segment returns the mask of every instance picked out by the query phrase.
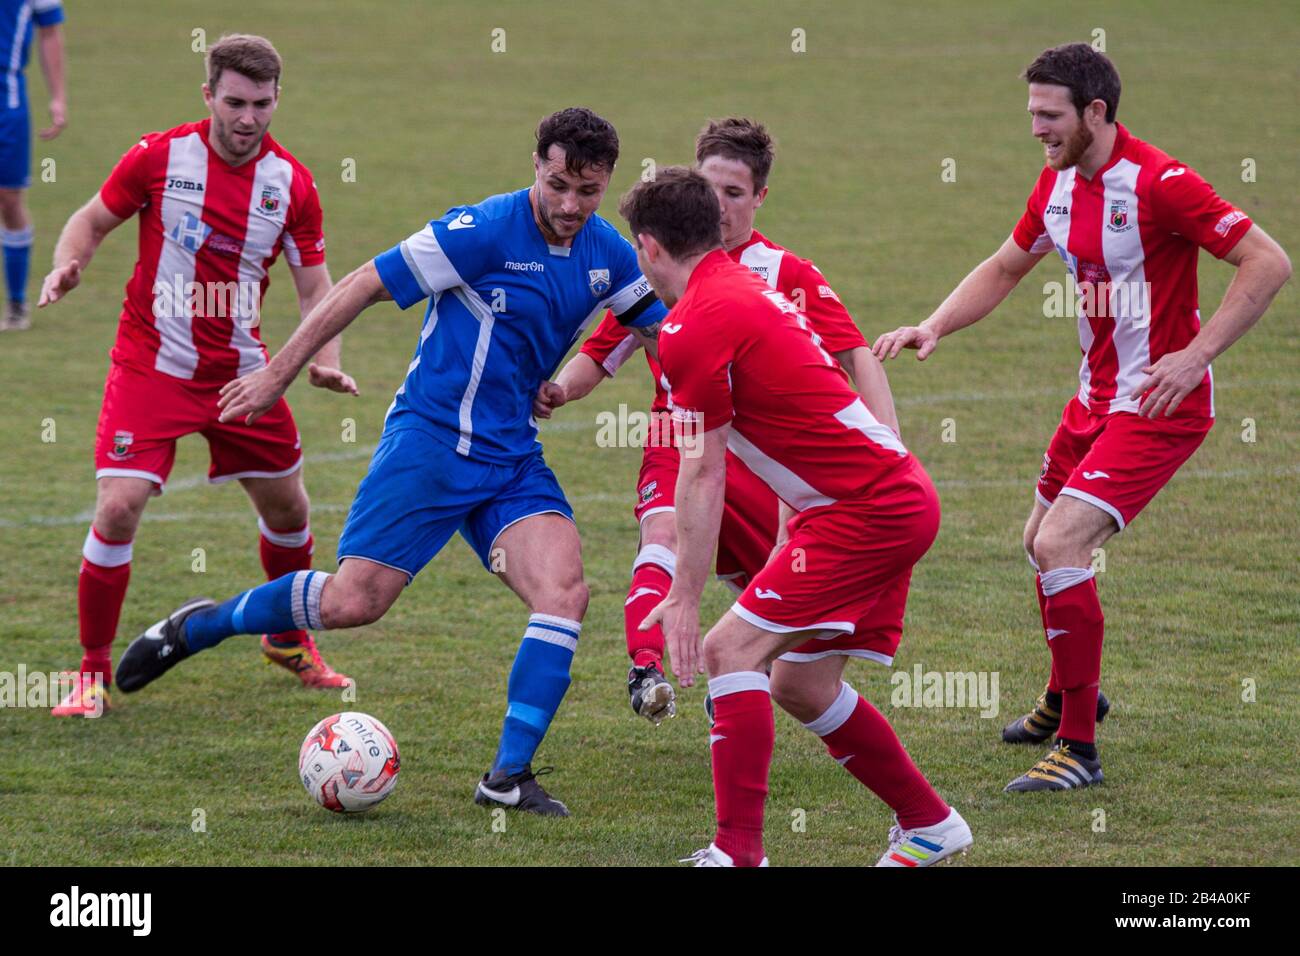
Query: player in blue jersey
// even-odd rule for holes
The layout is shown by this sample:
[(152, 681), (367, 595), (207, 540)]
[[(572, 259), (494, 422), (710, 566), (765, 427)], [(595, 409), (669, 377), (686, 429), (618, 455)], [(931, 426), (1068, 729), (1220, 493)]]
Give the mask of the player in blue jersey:
[(311, 357), (373, 303), (393, 299), (402, 309), (429, 299), (414, 358), (387, 414), (383, 434), (350, 511), (338, 546), (339, 572), (304, 571), (285, 576), (216, 605), (206, 600), (188, 602), (135, 640), (120, 660), (115, 678), (122, 692), (138, 690), (181, 660), (234, 634), (355, 627), (380, 619), (402, 591), (458, 530), (489, 570), (520, 596), (531, 614), (507, 686), (508, 705), (495, 761), (476, 789), (475, 802), (567, 817), (567, 809), (537, 784), (530, 763), (570, 683), (569, 670), (588, 600), (573, 512), (543, 456), (532, 411), (534, 396), (584, 330), (608, 308), (651, 349), (666, 311), (640, 273), (632, 246), (597, 213), (618, 155), (618, 136), (610, 124), (587, 109), (565, 109), (543, 120), (538, 128), (532, 187), (453, 209), (341, 280), (267, 366), (224, 387), (221, 420), (253, 420), (276, 402)]
[(63, 40), (61, 27), (64, 17), (60, 0), (0, 0), (0, 54), (3, 58), (4, 83), (0, 91), (0, 244), (3, 254), (8, 306), (0, 321), (0, 330), (22, 330), (31, 326), (25, 294), (34, 232), (23, 194), (30, 184), (30, 121), (24, 72), (29, 56), (34, 27), (39, 33), (38, 48), (49, 94), (51, 125), (38, 133), (42, 140), (54, 139), (66, 124), (66, 102)]

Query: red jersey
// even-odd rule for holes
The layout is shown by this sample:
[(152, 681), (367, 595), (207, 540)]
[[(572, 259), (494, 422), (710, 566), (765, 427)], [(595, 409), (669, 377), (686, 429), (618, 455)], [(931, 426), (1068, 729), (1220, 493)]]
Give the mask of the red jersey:
[(861, 498), (878, 479), (910, 464), (911, 456), (892, 430), (875, 419), (810, 328), (807, 318), (782, 294), (718, 249), (704, 257), (693, 271), (685, 291), (662, 328), (659, 340), (660, 359), (671, 386), (674, 420), (698, 433), (731, 423), (728, 448), (792, 507), (801, 511), (846, 499)]
[[(803, 259), (771, 241), (755, 230), (747, 242), (726, 252), (731, 259), (751, 269), (771, 288), (779, 291), (794, 303), (807, 318), (828, 352), (835, 353), (866, 346), (866, 341), (826, 279), (810, 260)], [(613, 376), (639, 345), (639, 341), (608, 312), (602, 322), (579, 350), (601, 365), (608, 375)], [(648, 352), (646, 356), (656, 388), (652, 412), (671, 410), (666, 380), (658, 363)]]
[[(1045, 167), (1012, 234), (1018, 246), (1029, 252), (1039, 253), (1057, 249), (1079, 290), (1078, 325), (1082, 351), (1079, 399), (1092, 413), (1136, 412), (1141, 402), (1128, 396), (1146, 377), (1142, 370), (1167, 353), (1184, 349), (1200, 330), (1197, 291), (1198, 246), (1222, 259), (1252, 225), (1248, 216), (1219, 197), (1210, 185), (1189, 167), (1137, 138), (1119, 124), (1111, 159), (1088, 181), (1073, 167), (1059, 172)], [(1208, 369), (1204, 380), (1179, 407), (1178, 415), (1213, 417), (1212, 377)]]
[(269, 135), (265, 135), (258, 156), (233, 168), (209, 144), (210, 119), (146, 135), (122, 157), (99, 192), (111, 213), (125, 219), (139, 212), (138, 259), (126, 289), (117, 337), (112, 353), (113, 361), (196, 381), (223, 382), (264, 367), (268, 358), (257, 325), (270, 267), (282, 249), (290, 266), (312, 266), (325, 262), (321, 207), (311, 173)]

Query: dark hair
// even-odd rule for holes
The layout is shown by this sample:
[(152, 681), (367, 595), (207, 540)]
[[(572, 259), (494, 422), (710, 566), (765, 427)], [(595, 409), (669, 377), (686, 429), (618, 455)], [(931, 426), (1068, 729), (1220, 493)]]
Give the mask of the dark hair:
[(621, 200), (618, 211), (628, 222), (634, 237), (644, 232), (652, 235), (674, 259), (680, 260), (721, 246), (721, 210), (716, 196), (707, 180), (697, 171), (681, 166), (671, 166), (659, 169), (654, 179), (637, 183)]
[(565, 170), (576, 174), (588, 167), (596, 167), (612, 171), (619, 155), (619, 139), (616, 131), (610, 123), (587, 108), (568, 108), (552, 114), (541, 121), (536, 132), (536, 153), (544, 161), (552, 145), (559, 145), (565, 150)]
[(209, 47), (205, 57), (209, 89), (215, 92), (220, 75), (226, 70), (241, 74), (258, 83), (274, 80), (277, 90), (282, 67), (281, 58), (270, 41), (260, 36), (241, 34), (224, 35)]
[(746, 118), (731, 117), (721, 120), (712, 120), (701, 130), (696, 141), (696, 160), (699, 165), (707, 158), (715, 155), (742, 162), (748, 166), (752, 174), (754, 193), (760, 191), (766, 184), (774, 159), (774, 143), (764, 126)]
[(1106, 123), (1115, 121), (1121, 90), (1120, 77), (1112, 62), (1105, 55), (1086, 43), (1076, 42), (1055, 47), (1044, 51), (1027, 67), (1021, 77), (1029, 83), (1058, 85), (1069, 88), (1073, 104), (1081, 118), (1086, 106), (1094, 100), (1102, 100), (1106, 105)]

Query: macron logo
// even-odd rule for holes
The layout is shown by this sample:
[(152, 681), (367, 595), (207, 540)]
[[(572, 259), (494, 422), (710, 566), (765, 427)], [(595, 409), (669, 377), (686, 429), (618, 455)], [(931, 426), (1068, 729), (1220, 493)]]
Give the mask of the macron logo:
[(1087, 471), (1083, 472), (1083, 477), (1087, 480), (1094, 480), (1100, 478), (1110, 479), (1109, 475), (1103, 471), (1097, 470), (1099, 471)]
[(1180, 167), (1178, 168), (1170, 169), (1164, 172), (1161, 177), (1161, 181), (1184, 174), (1186, 171), (1186, 167)]
[(454, 230), (475, 228), (476, 224), (473, 219), (473, 215), (467, 212), (461, 214), (453, 220), (447, 224), (447, 230)]
[(781, 596), (773, 590), (765, 590), (761, 588), (757, 588), (755, 591), (755, 596), (760, 599), (774, 599), (779, 601), (782, 600)]
[(151, 930), (151, 893), (80, 893), (78, 886), (73, 885), (69, 893), (56, 893), (50, 899), (51, 906), (50, 925), (56, 927), (131, 927), (135, 937), (148, 936)]

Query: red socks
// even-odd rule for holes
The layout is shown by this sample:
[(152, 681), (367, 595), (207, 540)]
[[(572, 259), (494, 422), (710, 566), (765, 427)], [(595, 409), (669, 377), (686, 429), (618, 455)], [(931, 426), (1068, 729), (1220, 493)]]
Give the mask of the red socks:
[(885, 717), (845, 681), (836, 700), (818, 719), (804, 726), (824, 741), (832, 757), (895, 811), (901, 827), (908, 829), (929, 826), (944, 821), (951, 809), (915, 766)]
[(1053, 673), (1059, 680), (1063, 702), (1059, 737), (1083, 743), (1095, 743), (1095, 724), (1105, 619), (1098, 599), (1094, 571), (1082, 568), (1060, 568), (1040, 574), (1042, 592), (1045, 596), (1045, 622), (1053, 663)]
[(112, 541), (101, 536), (92, 526), (83, 545), (83, 559), (78, 579), (79, 640), (84, 650), (80, 671), (100, 675), (106, 687), (111, 684), (112, 674), (110, 653), (129, 581), (132, 550), (132, 541)]
[(768, 787), (768, 773), (774, 745), (774, 718), (767, 674), (744, 671), (722, 675), (707, 682), (715, 717), (710, 736), (710, 745), (718, 827), (714, 844), (731, 857), (736, 866), (758, 866), (764, 857), (762, 835), (764, 808)]
[[(279, 531), (271, 528), (259, 517), (258, 524), (260, 532), (260, 555), (262, 564), (269, 580), (275, 580), (286, 574), (311, 568), (314, 540), (307, 525), (299, 529)], [(270, 635), (273, 640), (281, 644), (303, 643), (307, 636), (305, 631), (296, 630)]]
[(675, 569), (675, 554), (663, 545), (648, 545), (643, 547), (634, 562), (633, 575), (625, 605), (625, 634), (628, 652), (635, 666), (640, 667), (653, 663), (662, 669), (665, 641), (662, 629), (658, 624), (647, 631), (639, 631), (639, 624), (667, 596)]

